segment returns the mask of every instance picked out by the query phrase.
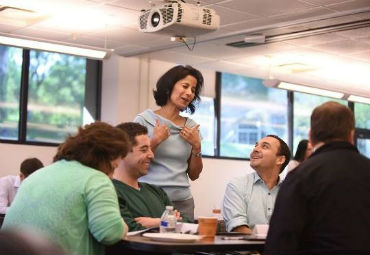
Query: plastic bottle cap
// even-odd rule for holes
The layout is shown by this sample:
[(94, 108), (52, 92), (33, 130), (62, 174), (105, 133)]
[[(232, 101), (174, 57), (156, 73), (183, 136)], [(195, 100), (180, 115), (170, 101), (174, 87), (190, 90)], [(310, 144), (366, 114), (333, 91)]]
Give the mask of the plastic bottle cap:
[(166, 209), (171, 210), (173, 210), (173, 206), (166, 206)]
[(212, 212), (215, 213), (221, 213), (221, 209), (213, 209)]

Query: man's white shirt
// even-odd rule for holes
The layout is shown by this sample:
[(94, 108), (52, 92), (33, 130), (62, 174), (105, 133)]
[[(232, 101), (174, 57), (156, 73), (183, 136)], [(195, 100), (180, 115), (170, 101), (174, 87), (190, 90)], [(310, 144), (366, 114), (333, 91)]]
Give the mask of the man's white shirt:
[(9, 208), (14, 199), (19, 187), (21, 183), (20, 177), (18, 175), (14, 176), (13, 175), (9, 175), (4, 177), (0, 178), (0, 214), (6, 214), (7, 209)]

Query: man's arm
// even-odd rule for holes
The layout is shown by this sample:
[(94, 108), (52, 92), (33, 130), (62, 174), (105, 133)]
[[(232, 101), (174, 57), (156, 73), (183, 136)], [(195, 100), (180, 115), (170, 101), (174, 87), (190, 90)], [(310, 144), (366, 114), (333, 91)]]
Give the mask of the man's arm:
[[(142, 230), (149, 227), (143, 225), (138, 221), (136, 221), (136, 219), (132, 214), (127, 204), (127, 201), (122, 197), (118, 194), (118, 201), (121, 215), (124, 220), (128, 226), (129, 227), (129, 231), (135, 231)], [(142, 220), (141, 222), (145, 224)]]
[(250, 231), (248, 227), (247, 206), (244, 196), (241, 189), (237, 185), (231, 182), (227, 186), (223, 202), (223, 217), (225, 221), (227, 230), (229, 232), (233, 231), (246, 233)]
[(8, 183), (2, 178), (0, 178), (0, 214), (6, 214), (8, 208), (9, 203), (8, 196), (9, 196), (8, 191)]
[(247, 234), (252, 234), (252, 230), (246, 225), (241, 225), (243, 226), (234, 227), (236, 228), (232, 229), (232, 232), (237, 232)]

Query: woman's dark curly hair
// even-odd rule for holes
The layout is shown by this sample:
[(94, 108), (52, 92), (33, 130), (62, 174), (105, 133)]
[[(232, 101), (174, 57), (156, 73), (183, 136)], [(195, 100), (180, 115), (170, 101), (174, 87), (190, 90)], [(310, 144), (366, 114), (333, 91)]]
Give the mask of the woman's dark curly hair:
[(156, 86), (156, 90), (153, 90), (153, 94), (157, 105), (162, 106), (166, 105), (167, 102), (171, 95), (175, 83), (189, 75), (194, 77), (197, 81), (195, 92), (195, 96), (186, 109), (182, 109), (190, 112), (192, 115), (195, 111), (195, 105), (199, 103), (200, 99), (199, 95), (203, 86), (203, 77), (201, 73), (196, 69), (188, 65), (185, 66), (179, 65), (174, 67), (169, 70), (158, 79)]
[(126, 133), (125, 132), (106, 123), (102, 122), (94, 122), (96, 123), (89, 124), (78, 128), (77, 134), (67, 137), (64, 143), (59, 145), (57, 153), (54, 157), (54, 162), (63, 159), (68, 161), (75, 160), (86, 166), (99, 170), (108, 175), (112, 173), (114, 169), (112, 169), (111, 162), (112, 161), (119, 157), (125, 157), (130, 148), (130, 143)]

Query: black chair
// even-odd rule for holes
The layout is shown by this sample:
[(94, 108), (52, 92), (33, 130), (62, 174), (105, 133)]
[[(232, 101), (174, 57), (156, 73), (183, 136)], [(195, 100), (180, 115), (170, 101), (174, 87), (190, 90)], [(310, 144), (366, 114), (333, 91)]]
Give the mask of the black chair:
[(5, 214), (0, 214), (0, 230), (1, 228), (1, 227), (3, 223), (5, 216)]

